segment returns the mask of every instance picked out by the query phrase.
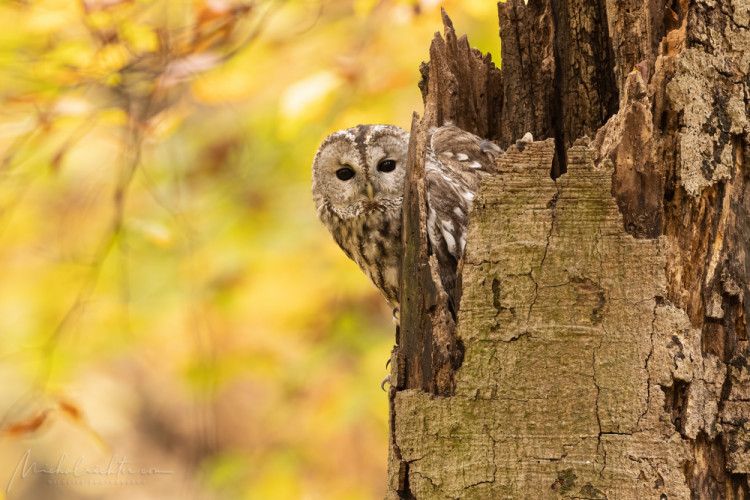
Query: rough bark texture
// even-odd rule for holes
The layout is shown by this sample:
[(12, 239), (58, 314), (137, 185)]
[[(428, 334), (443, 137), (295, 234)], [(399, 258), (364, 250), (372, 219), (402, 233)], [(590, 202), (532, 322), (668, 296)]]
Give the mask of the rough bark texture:
[[(499, 6), (504, 74), (455, 33), (447, 17), (445, 38), (437, 36), (422, 72), (425, 116), (414, 121), (406, 200), (401, 335), (393, 356), (389, 498), (639, 498), (750, 499), (750, 353), (747, 342), (750, 307), (750, 187), (748, 110), (750, 106), (750, 3), (745, 0), (649, 1), (510, 0)], [(421, 180), (426, 130), (449, 120), (510, 148), (498, 164), (498, 173), (484, 183), (475, 202), (463, 267), (463, 294), (456, 323), (450, 315), (426, 245), (424, 189)], [(536, 143), (513, 145), (527, 130), (535, 134)]]
[(511, 0), (506, 3), (498, 3), (505, 89), (502, 117), (505, 145), (520, 138), (529, 131), (536, 137), (554, 137), (557, 148), (552, 170), (553, 178), (565, 172), (567, 163), (566, 152), (576, 138), (586, 135), (592, 137), (605, 120), (617, 111), (618, 92), (613, 69), (614, 58), (608, 33), (606, 10), (603, 2), (592, 2), (588, 0), (549, 1), (531, 0), (526, 4), (521, 0)]
[(471, 48), (466, 36), (457, 37), (452, 23), (443, 9), (442, 13), (445, 30), (443, 39), (437, 32), (430, 48), (430, 62), (422, 64), (420, 68), (422, 79), (419, 84), (423, 96), (425, 107), (424, 118), (420, 124), (428, 127), (450, 122), (481, 137), (496, 140), (501, 140), (501, 114), (503, 95), (503, 86), (502, 73), (495, 67), (490, 55), (483, 55), (475, 48)]
[(451, 395), (454, 388), (454, 372), (460, 365), (463, 354), (462, 347), (455, 338), (455, 321), (448, 304), (448, 298), (438, 279), (438, 267), (435, 258), (428, 255), (428, 245), (426, 231), (426, 196), (424, 182), (424, 162), (426, 134), (430, 127), (450, 122), (483, 137), (499, 137), (498, 119), (502, 98), (502, 77), (489, 56), (484, 56), (476, 49), (470, 48), (466, 37), (457, 38), (450, 20), (444, 12), (445, 38), (437, 33), (430, 49), (431, 61), (422, 65), (420, 87), (425, 98), (425, 114), (420, 122), (415, 114), (412, 125), (404, 202), (405, 212), (403, 237), (405, 250), (401, 268), (410, 270), (401, 282), (401, 322), (398, 342), (400, 347), (394, 351), (392, 359), (395, 370), (390, 379), (394, 388), (413, 388), (440, 395)]

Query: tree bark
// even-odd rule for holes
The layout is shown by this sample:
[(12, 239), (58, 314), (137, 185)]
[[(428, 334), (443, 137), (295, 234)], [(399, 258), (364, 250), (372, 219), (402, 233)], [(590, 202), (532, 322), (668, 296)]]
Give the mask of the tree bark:
[[(498, 5), (503, 59), (503, 72), (456, 33), (445, 15), (445, 36), (435, 35), (428, 62), (421, 67), (424, 117), (413, 121), (404, 205), (405, 251), (402, 269), (401, 323), (392, 357), (389, 498), (563, 498), (750, 499), (750, 354), (747, 341), (750, 312), (750, 187), (748, 110), (750, 106), (750, 3), (745, 0), (666, 1), (598, 0), (509, 0)], [(455, 321), (441, 286), (425, 235), (424, 157), (428, 128), (449, 121), (509, 148), (475, 199), (462, 271), (462, 297)], [(529, 130), (537, 140), (533, 144), (514, 143)]]

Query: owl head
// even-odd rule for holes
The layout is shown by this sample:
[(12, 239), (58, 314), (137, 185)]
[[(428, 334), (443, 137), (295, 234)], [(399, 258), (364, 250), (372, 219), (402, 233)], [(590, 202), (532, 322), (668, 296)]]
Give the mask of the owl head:
[(404, 175), (409, 138), (409, 134), (401, 128), (390, 125), (361, 125), (334, 133), (327, 137), (318, 150), (312, 166), (312, 189), (313, 197), (319, 212), (326, 206), (341, 219), (352, 219), (371, 212), (396, 206), (400, 207), (404, 190)]

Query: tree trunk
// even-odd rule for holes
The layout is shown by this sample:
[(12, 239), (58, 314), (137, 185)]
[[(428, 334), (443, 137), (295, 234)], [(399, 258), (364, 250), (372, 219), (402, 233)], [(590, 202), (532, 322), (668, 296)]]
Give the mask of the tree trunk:
[[(750, 499), (750, 368), (747, 338), (750, 313), (750, 188), (748, 108), (750, 104), (750, 3), (746, 0), (665, 1), (601, 0), (509, 0), (498, 5), (504, 71), (455, 34), (451, 21), (444, 15), (445, 35), (434, 39), (428, 64), (421, 66), (425, 116), (413, 120), (404, 207), (405, 249), (402, 274), (401, 323), (392, 357), (391, 430), (388, 498), (561, 498)], [(449, 121), (509, 148), (475, 199), (462, 273), (462, 298), (455, 322), (427, 246), (423, 173), (427, 130)], [(537, 142), (514, 144), (528, 130)]]

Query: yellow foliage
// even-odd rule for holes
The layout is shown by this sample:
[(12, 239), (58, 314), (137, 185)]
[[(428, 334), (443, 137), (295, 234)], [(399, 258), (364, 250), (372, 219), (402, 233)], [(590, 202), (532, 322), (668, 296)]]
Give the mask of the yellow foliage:
[(149, 26), (126, 20), (122, 22), (119, 28), (122, 37), (135, 52), (156, 52), (159, 48), (159, 43), (157, 35), (153, 29)]
[(263, 81), (263, 73), (257, 70), (257, 62), (251, 70), (246, 66), (238, 67), (236, 59), (228, 64), (219, 66), (203, 74), (198, 74), (192, 85), (192, 92), (197, 99), (208, 104), (215, 104), (249, 99), (257, 93), (258, 87)]
[(67, 27), (72, 24), (80, 22), (78, 9), (74, 2), (63, 0), (42, 0), (44, 1), (34, 2), (32, 10), (21, 16), (24, 21), (26, 31), (37, 35), (51, 33)]
[(333, 95), (343, 84), (342, 79), (331, 71), (324, 70), (315, 73), (289, 85), (283, 91), (279, 100), (279, 111), (282, 122), (279, 129), (281, 138), (288, 140), (293, 138), (304, 125), (321, 119), (327, 112), (330, 106)]
[[(36, 473), (16, 480), (6, 498), (77, 497), (178, 498), (187, 489), (207, 498), (383, 498), (387, 445), (387, 400), (379, 385), (394, 338), (389, 309), (364, 275), (341, 252), (317, 220), (310, 194), (310, 164), (320, 141), (332, 131), (362, 123), (410, 124), (412, 110), (421, 111), (418, 69), (440, 24), (440, 5), (435, 0), (348, 0), (321, 3), (220, 0), (169, 2), (162, 0), (26, 0), (0, 3), (5, 28), (0, 32), (0, 269), (0, 375), (5, 383), (0, 395), (0, 483), (6, 484), (28, 448), (31, 460), (52, 464), (83, 456), (88, 466), (106, 467), (113, 454), (140, 467), (172, 470), (134, 484), (47, 484), (41, 494)], [(443, 3), (457, 27), (485, 52), (497, 41), (494, 2), (450, 0)]]
[(131, 59), (131, 54), (123, 44), (109, 44), (101, 48), (95, 55), (91, 71), (92, 76), (96, 78), (108, 75), (123, 68)]
[(378, 4), (378, 0), (354, 0), (353, 5), (355, 14), (360, 18), (365, 18), (370, 14), (374, 7)]

